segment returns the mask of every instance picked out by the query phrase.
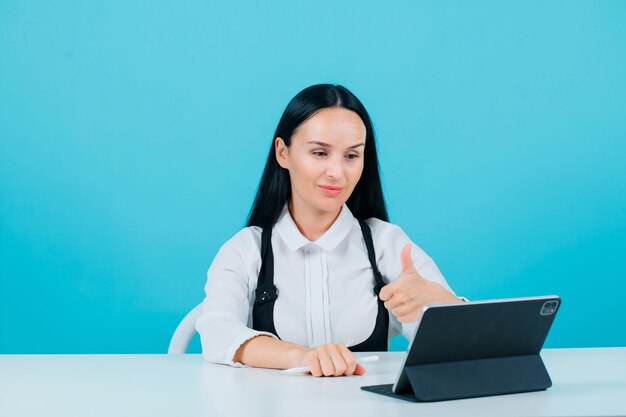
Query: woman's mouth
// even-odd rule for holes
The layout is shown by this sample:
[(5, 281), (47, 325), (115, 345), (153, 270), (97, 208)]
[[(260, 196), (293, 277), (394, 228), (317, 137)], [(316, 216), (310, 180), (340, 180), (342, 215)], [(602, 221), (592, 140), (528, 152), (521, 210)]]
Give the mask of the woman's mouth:
[(325, 185), (321, 185), (319, 186), (322, 190), (327, 196), (334, 197), (338, 195), (342, 192), (343, 188), (342, 187), (338, 187)]

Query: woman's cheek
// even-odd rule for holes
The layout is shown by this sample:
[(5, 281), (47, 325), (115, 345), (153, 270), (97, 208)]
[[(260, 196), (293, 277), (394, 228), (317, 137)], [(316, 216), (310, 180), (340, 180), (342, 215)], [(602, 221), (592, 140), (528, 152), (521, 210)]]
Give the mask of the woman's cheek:
[(354, 185), (358, 182), (362, 174), (363, 168), (362, 164), (361, 166), (352, 167), (351, 168), (348, 174), (348, 176), (353, 184)]

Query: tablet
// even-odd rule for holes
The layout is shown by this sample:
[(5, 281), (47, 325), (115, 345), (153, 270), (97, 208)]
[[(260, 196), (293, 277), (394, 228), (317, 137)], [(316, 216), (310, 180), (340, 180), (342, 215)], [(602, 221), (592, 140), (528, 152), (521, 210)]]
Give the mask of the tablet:
[(395, 383), (361, 387), (365, 390), (411, 401), (435, 401), (544, 390), (551, 386), (551, 380), (539, 354), (562, 301), (558, 296), (534, 297), (429, 305), (425, 307), (417, 323), (415, 334)]

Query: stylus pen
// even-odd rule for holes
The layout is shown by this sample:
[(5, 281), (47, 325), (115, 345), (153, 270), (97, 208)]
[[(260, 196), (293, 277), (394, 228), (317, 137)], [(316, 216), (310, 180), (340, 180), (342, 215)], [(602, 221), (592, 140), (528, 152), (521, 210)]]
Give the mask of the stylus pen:
[[(281, 373), (286, 374), (296, 374), (310, 372), (310, 371), (309, 367), (303, 366), (305, 367), (297, 367), (291, 368), (281, 371)], [(358, 362), (374, 362), (379, 360), (379, 357), (376, 355), (372, 356), (370, 356), (359, 358), (358, 357)]]

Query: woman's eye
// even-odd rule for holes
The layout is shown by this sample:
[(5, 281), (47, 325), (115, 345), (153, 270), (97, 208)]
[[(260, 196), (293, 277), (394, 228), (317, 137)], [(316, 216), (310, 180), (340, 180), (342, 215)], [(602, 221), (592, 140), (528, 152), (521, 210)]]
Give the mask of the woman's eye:
[(359, 157), (359, 155), (357, 154), (350, 154), (346, 155), (346, 158), (350, 160), (358, 159)]
[(318, 157), (322, 157), (326, 155), (326, 152), (322, 151), (313, 151), (313, 155)]

